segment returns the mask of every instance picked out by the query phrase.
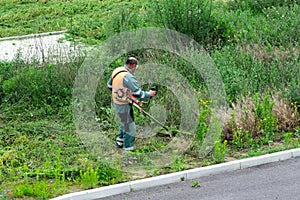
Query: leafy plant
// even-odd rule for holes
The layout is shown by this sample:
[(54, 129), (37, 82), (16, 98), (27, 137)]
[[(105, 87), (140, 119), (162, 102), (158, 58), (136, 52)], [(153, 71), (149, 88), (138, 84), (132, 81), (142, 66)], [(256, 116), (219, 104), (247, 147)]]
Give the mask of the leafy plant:
[(182, 156), (174, 154), (173, 157), (172, 163), (170, 165), (171, 169), (175, 170), (176, 171), (181, 171), (185, 169), (186, 169), (186, 165), (184, 160)]
[(258, 129), (258, 130), (262, 131), (263, 135), (262, 138), (264, 143), (275, 140), (274, 139), (275, 132), (277, 129), (277, 121), (273, 114), (273, 108), (274, 104), (268, 95), (263, 98), (261, 104), (258, 95), (257, 96), (256, 94), (254, 103), (255, 105), (255, 111)]
[(27, 182), (21, 184), (16, 187), (15, 188), (12, 193), (14, 197), (22, 197), (27, 196), (36, 197), (44, 199), (46, 199), (51, 195), (51, 191), (49, 190), (48, 183), (45, 181), (41, 181), (39, 182), (35, 182), (31, 184)]
[(225, 158), (226, 150), (227, 140), (224, 140), (223, 144), (220, 140), (216, 140), (218, 141), (215, 141), (214, 145), (214, 149), (213, 154), (212, 156), (215, 162), (218, 163), (224, 162)]
[(196, 135), (199, 142), (201, 143), (206, 134), (208, 130), (209, 121), (208, 123), (208, 121), (211, 114), (211, 112), (208, 107), (201, 109), (199, 117), (198, 127), (197, 128), (197, 135)]
[(295, 137), (294, 133), (290, 132), (288, 132), (284, 134), (284, 145), (286, 148), (297, 147), (299, 146), (299, 138)]
[(189, 183), (192, 187), (197, 188), (197, 187), (201, 187), (201, 184), (200, 186), (199, 181), (190, 181)]
[(250, 148), (254, 140), (248, 130), (244, 131), (241, 129), (237, 129), (233, 134), (233, 138), (231, 142), (231, 143), (235, 148), (240, 149)]
[(96, 171), (91, 167), (90, 167), (86, 170), (88, 171), (82, 172), (84, 171), (80, 170), (81, 183), (82, 183), (84, 189), (88, 189), (95, 188), (98, 183), (98, 176), (99, 178), (97, 171)]

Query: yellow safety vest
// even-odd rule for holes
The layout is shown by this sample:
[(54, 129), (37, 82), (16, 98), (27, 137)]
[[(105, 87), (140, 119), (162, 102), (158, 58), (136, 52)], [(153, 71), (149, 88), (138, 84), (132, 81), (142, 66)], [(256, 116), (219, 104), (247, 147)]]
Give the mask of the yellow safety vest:
[(124, 86), (123, 84), (124, 78), (129, 72), (123, 67), (119, 67), (115, 69), (112, 74), (112, 98), (114, 102), (115, 103), (121, 105), (129, 104), (130, 100), (133, 96), (132, 95), (132, 91)]

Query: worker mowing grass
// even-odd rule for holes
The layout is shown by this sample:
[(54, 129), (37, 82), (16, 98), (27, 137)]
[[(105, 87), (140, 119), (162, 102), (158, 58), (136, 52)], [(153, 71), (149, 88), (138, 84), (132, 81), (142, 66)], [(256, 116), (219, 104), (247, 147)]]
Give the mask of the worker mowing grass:
[(138, 103), (138, 98), (149, 98), (155, 96), (156, 92), (155, 90), (145, 91), (141, 90), (138, 82), (134, 75), (135, 70), (138, 69), (138, 60), (134, 57), (129, 57), (124, 66), (119, 67), (114, 70), (107, 84), (108, 88), (112, 91), (112, 97), (115, 109), (120, 119), (120, 129), (118, 135), (116, 139), (116, 148), (123, 148), (125, 152), (134, 150), (134, 145), (136, 130), (136, 128), (134, 120), (133, 103)]

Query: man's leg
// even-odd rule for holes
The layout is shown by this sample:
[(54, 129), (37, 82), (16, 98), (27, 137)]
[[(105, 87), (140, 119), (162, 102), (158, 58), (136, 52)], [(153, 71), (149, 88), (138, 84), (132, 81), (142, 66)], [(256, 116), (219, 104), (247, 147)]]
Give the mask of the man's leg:
[(128, 131), (125, 132), (124, 137), (124, 150), (126, 151), (130, 151), (134, 150), (135, 133), (136, 133), (135, 123), (133, 122), (132, 122), (128, 124)]
[(133, 110), (132, 106), (130, 106), (130, 107), (127, 114), (127, 123), (125, 123), (124, 144), (124, 151), (130, 151), (134, 150), (134, 145), (136, 130), (134, 119)]

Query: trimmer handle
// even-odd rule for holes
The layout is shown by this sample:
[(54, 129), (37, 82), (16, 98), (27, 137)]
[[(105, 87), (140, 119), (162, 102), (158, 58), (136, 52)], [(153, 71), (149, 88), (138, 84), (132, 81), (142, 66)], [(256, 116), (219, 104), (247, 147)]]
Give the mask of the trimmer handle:
[(153, 86), (149, 89), (155, 91), (157, 92), (157, 87), (155, 86)]
[[(150, 90), (158, 92), (157, 91), (157, 87), (156, 86), (152, 86), (150, 89)], [(151, 96), (150, 99), (152, 98)]]

